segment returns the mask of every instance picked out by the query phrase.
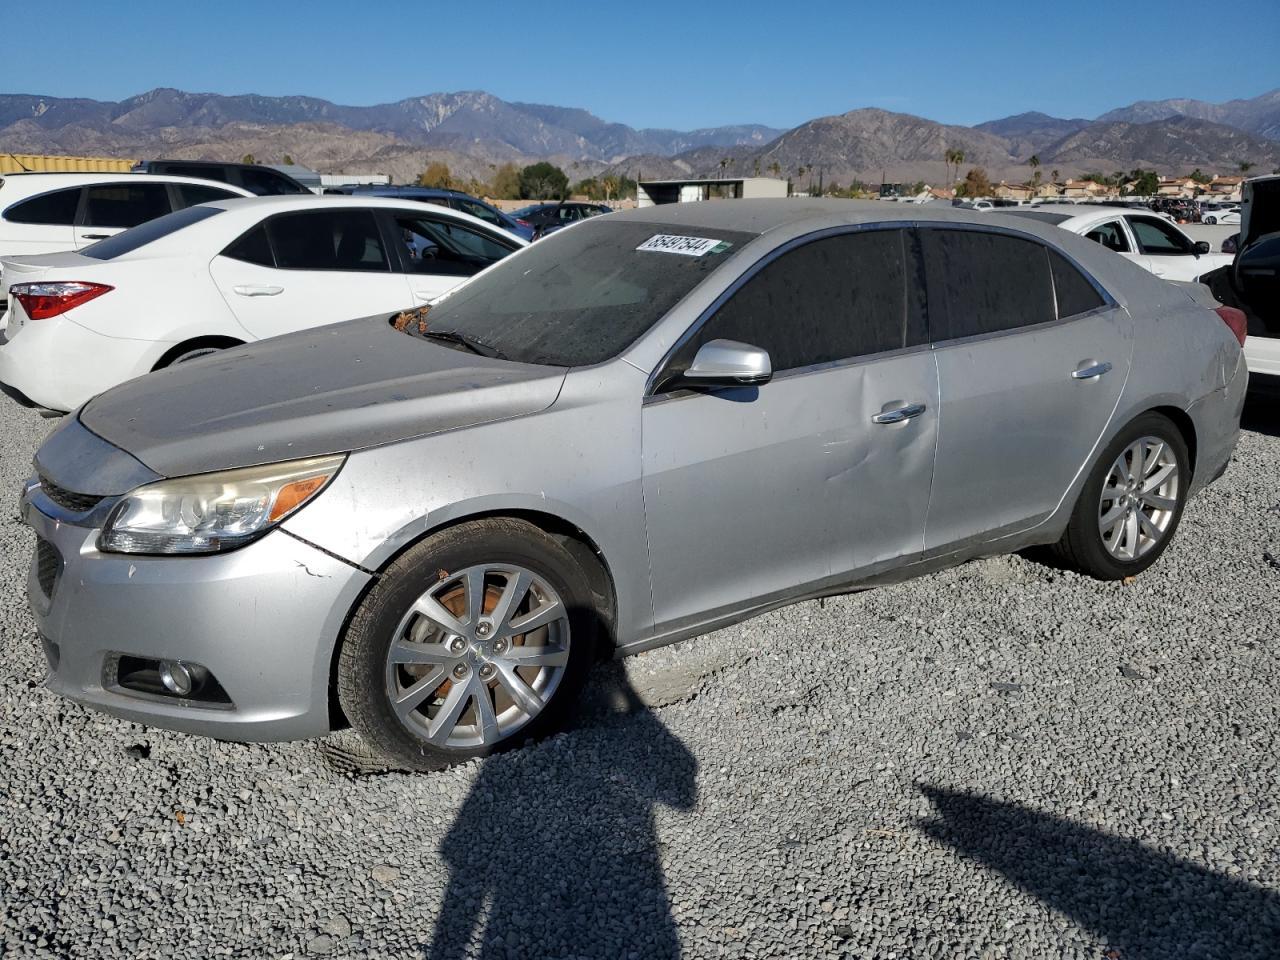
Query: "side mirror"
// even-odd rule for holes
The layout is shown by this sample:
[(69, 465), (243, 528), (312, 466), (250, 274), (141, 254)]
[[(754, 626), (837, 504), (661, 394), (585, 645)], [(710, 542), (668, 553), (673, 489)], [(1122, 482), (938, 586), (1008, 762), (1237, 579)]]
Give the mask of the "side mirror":
[(772, 369), (769, 355), (766, 350), (743, 343), (725, 339), (718, 339), (707, 342), (700, 347), (690, 365), (681, 378), (692, 385), (709, 386), (741, 386), (767, 383), (771, 379)]
[(1211, 249), (1210, 244), (1206, 241), (1199, 241), (1195, 243), (1195, 251), (1197, 255), (1210, 253)]

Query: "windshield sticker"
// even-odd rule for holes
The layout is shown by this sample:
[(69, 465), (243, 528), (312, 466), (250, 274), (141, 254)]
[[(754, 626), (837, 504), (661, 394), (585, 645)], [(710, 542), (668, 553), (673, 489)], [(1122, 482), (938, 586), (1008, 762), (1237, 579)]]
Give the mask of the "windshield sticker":
[(673, 235), (654, 235), (637, 247), (637, 251), (660, 252), (699, 257), (709, 254), (717, 254), (722, 253), (732, 247), (731, 243), (714, 239)]

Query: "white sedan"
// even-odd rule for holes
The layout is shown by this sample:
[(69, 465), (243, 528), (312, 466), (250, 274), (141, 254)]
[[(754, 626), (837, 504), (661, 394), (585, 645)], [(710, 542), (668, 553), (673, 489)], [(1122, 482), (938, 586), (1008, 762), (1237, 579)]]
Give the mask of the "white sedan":
[(1132, 208), (1079, 204), (1067, 209), (1056, 209), (1047, 205), (1032, 209), (1008, 209), (1000, 212), (1012, 216), (1027, 217), (1050, 223), (1093, 240), (1162, 278), (1175, 281), (1194, 281), (1204, 274), (1230, 263), (1231, 255), (1211, 252), (1208, 243), (1194, 241), (1173, 224), (1151, 212)]
[(177, 211), (75, 252), (2, 259), (11, 308), (0, 344), (0, 388), (21, 403), (66, 412), (107, 388), (151, 371), (242, 343), (354, 318), (426, 304), (527, 243), (470, 215), (426, 203), (381, 198), (277, 196), (205, 204)]
[(1227, 225), (1239, 225), (1241, 221), (1241, 212), (1239, 206), (1230, 206), (1228, 207), (1206, 209), (1202, 215), (1202, 223), (1210, 225), (1220, 224)]

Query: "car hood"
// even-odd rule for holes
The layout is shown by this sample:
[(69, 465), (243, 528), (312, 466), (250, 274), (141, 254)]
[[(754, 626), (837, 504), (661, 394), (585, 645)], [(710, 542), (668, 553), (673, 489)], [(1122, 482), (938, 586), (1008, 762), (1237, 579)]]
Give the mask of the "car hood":
[(178, 476), (355, 450), (451, 429), (529, 414), (549, 407), (557, 397), (567, 371), (560, 368), (512, 363), (481, 357), (398, 332), (381, 316), (318, 328), (225, 351), (132, 380), (89, 401), (78, 414), (83, 426), (161, 476)]

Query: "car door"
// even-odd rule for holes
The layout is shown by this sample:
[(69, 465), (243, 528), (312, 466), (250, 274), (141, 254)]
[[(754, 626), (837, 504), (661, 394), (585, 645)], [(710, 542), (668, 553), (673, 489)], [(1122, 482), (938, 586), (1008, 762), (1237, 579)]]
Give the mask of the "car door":
[(1150, 270), (1148, 259), (1138, 253), (1131, 234), (1126, 225), (1123, 217), (1116, 217), (1087, 227), (1082, 231), (1086, 238), (1094, 241), (1146, 269)]
[(165, 215), (173, 210), (167, 182), (132, 182), (123, 181), (88, 185), (85, 189), (74, 232), (76, 248), (79, 249), (127, 229)]
[(264, 338), (331, 323), (384, 312), (389, 315), (411, 305), (413, 300), (404, 274), (393, 270), (388, 248), (373, 209), (336, 206), (332, 209), (313, 209), (274, 215), (253, 227), (213, 258), (210, 268), (211, 277), (240, 323), (254, 338)]
[(488, 231), (444, 214), (434, 214), (408, 210), (384, 212), (389, 234), (400, 239), (398, 271), (405, 275), (414, 304), (426, 304), (517, 249), (517, 244), (499, 230)]
[(1203, 263), (1197, 254), (1194, 242), (1174, 226), (1154, 216), (1133, 215), (1126, 218), (1141, 253), (1147, 262), (1147, 268), (1157, 276), (1170, 280), (1191, 281), (1211, 267)]
[(1113, 414), (1127, 375), (1133, 345), (1130, 318), (1096, 283), (1059, 252), (1033, 239), (990, 230), (929, 225), (920, 230), (927, 282), (929, 319), (938, 369), (941, 409), (936, 466), (925, 537), (929, 553), (943, 553), (971, 542), (1026, 528), (1051, 514), (1092, 455)]
[[(762, 264), (718, 303), (658, 370), (642, 409), (643, 483), (657, 630), (666, 633), (708, 618), (713, 611), (741, 610), (826, 584), (846, 582), (851, 573), (921, 552), (938, 422), (936, 369), (928, 348), (914, 242), (906, 230), (849, 232), (800, 242)], [(771, 381), (758, 387), (711, 391), (685, 390), (679, 378), (701, 344), (717, 339), (735, 340), (767, 349), (775, 371)]]

